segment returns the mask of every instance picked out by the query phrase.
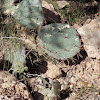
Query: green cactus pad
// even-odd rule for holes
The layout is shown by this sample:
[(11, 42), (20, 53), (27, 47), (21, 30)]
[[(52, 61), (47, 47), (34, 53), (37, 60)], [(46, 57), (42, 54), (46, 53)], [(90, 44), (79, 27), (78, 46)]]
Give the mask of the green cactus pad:
[(76, 34), (78, 34), (76, 30), (66, 24), (54, 23), (56, 24), (52, 24), (44, 26), (39, 32), (39, 34), (40, 42), (42, 46), (45, 50), (45, 52), (49, 55), (55, 57), (53, 58), (61, 59), (65, 59), (70, 58), (74, 56), (79, 52), (81, 43), (80, 42), (79, 36)]
[(5, 12), (3, 13), (9, 14), (13, 14), (13, 13), (16, 9), (18, 7), (13, 4), (14, 2), (14, 0), (2, 0), (1, 4), (2, 10), (3, 11)]
[(14, 17), (21, 25), (26, 27), (27, 28), (31, 29), (35, 29), (40, 26), (43, 22), (44, 17), (41, 5), (41, 2), (38, 0), (23, 0), (15, 11), (13, 17), (14, 15)]

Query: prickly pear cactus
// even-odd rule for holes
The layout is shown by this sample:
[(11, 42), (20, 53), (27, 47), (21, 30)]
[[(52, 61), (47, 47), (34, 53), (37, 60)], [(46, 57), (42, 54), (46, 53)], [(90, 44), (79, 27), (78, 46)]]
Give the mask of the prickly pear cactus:
[(3, 39), (2, 41), (2, 45), (1, 49), (2, 47), (2, 52), (4, 52), (4, 60), (5, 60), (9, 61), (12, 65), (13, 74), (14, 73), (19, 73), (19, 74), (24, 72), (25, 71), (29, 70), (27, 69), (29, 68), (25, 66), (26, 61), (25, 48), (24, 46), (19, 43), (17, 39)]
[[(48, 98), (51, 98), (49, 100), (54, 100), (53, 98), (58, 96), (60, 92), (61, 88), (60, 82), (58, 80), (52, 80), (48, 78), (41, 78), (42, 79), (42, 84), (44, 85), (42, 86), (42, 92), (46, 96), (47, 95)], [(51, 99), (52, 98), (52, 99)]]
[(40, 26), (43, 22), (44, 16), (42, 10), (41, 4), (40, 0), (23, 0), (15, 11), (13, 15), (14, 17), (21, 25), (26, 27), (27, 28), (31, 29), (35, 29)]
[(80, 37), (76, 34), (78, 34), (76, 30), (66, 24), (55, 23), (53, 24), (47, 25), (42, 28), (39, 32), (39, 34), (40, 42), (42, 46), (45, 50), (45, 52), (49, 55), (55, 57), (53, 58), (62, 59), (70, 58), (72, 57), (78, 53), (80, 49), (80, 44), (81, 46), (79, 38)]
[(18, 7), (14, 5), (14, 0), (1, 0), (1, 7), (3, 12), (7, 14), (13, 14), (14, 12), (17, 8)]

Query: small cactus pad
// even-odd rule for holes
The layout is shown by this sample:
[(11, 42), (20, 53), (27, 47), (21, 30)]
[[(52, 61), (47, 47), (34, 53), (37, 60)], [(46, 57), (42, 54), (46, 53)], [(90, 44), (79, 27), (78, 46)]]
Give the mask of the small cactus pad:
[[(52, 98), (55, 97), (59, 95), (59, 92), (61, 90), (61, 85), (60, 85), (60, 82), (58, 80), (53, 80), (49, 78), (43, 78), (42, 76), (41, 79), (42, 80), (42, 94), (46, 96), (47, 95), (48, 98)], [(49, 100), (52, 100), (52, 99), (49, 99)], [(54, 99), (53, 99), (54, 100)]]
[(27, 28), (31, 29), (35, 29), (40, 26), (43, 22), (44, 17), (41, 5), (41, 2), (38, 0), (23, 0), (15, 11), (13, 17), (14, 15), (14, 17), (21, 25), (26, 27)]
[(47, 54), (54, 57), (54, 58), (61, 59), (65, 59), (70, 58), (74, 56), (79, 52), (81, 43), (80, 42), (80, 41), (77, 31), (68, 25), (66, 24), (55, 23), (53, 24), (47, 25), (42, 28), (39, 32), (39, 34), (40, 42), (42, 46)]

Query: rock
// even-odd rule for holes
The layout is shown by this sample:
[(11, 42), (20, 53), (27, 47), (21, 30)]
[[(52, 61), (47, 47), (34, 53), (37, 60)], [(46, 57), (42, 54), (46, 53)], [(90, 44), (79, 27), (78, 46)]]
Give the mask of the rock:
[(64, 8), (65, 6), (69, 6), (69, 5), (68, 1), (63, 0), (61, 1), (57, 1), (57, 3), (59, 7), (60, 8)]
[(77, 84), (75, 88), (78, 88), (76, 89), (81, 88), (82, 88), (83, 84), (84, 83), (80, 80), (76, 82), (78, 83)]
[(36, 78), (31, 78), (29, 82), (30, 86), (31, 86), (33, 91), (36, 91), (41, 92), (42, 90), (42, 84), (41, 86), (42, 82), (40, 77), (34, 77)]
[(28, 89), (25, 84), (24, 84), (20, 82), (18, 82), (15, 86), (16, 94), (18, 94), (22, 96), (23, 97), (25, 98), (23, 99), (32, 100), (33, 100), (31, 95), (28, 90)]
[(75, 77), (71, 77), (70, 81), (72, 84), (76, 84), (77, 79)]
[(59, 20), (59, 16), (57, 12), (55, 10), (52, 4), (47, 3), (46, 1), (42, 0), (42, 3), (43, 11), (47, 21), (54, 22), (58, 22)]
[(48, 67), (48, 69), (45, 74), (46, 76), (52, 79), (53, 79), (62, 75), (61, 71), (59, 69), (56, 65), (51, 63), (52, 62), (48, 62), (47, 69)]
[(82, 26), (77, 25), (79, 24), (75, 24), (72, 26), (76, 29), (78, 29)]
[(57, 14), (57, 13), (54, 8), (52, 4), (50, 4), (47, 2), (43, 0), (42, 1), (42, 7), (48, 9), (56, 14)]
[(87, 87), (89, 87), (89, 88), (93, 86), (90, 84), (88, 84)]
[(3, 83), (9, 82), (16, 81), (18, 80), (12, 75), (8, 72), (6, 71), (0, 71), (0, 81), (1, 85)]
[(74, 85), (71, 84), (70, 87), (70, 89), (73, 89)]
[(84, 24), (84, 25), (88, 24), (93, 20), (91, 19), (87, 19)]
[(25, 99), (29, 100), (33, 100), (32, 96), (31, 95), (28, 90), (27, 86), (26, 85), (22, 83), (17, 81), (17, 80), (13, 75), (6, 71), (0, 71), (0, 100), (25, 100)]
[(84, 48), (86, 51), (89, 57), (100, 59), (100, 20), (99, 19), (95, 19), (93, 20), (88, 24), (82, 26), (82, 27), (77, 30), (81, 36), (82, 40), (84, 44)]
[(67, 80), (62, 78), (62, 77), (58, 79), (56, 79), (60, 82), (61, 86), (61, 91), (68, 89), (69, 87)]

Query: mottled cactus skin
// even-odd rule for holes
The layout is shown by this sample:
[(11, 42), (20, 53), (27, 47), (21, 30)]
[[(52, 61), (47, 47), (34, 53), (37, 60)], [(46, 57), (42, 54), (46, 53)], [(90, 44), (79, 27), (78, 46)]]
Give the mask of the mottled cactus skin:
[(71, 58), (77, 54), (79, 52), (81, 43), (80, 42), (79, 36), (76, 34), (78, 34), (77, 31), (68, 25), (67, 24), (53, 23), (55, 24), (50, 24), (43, 27), (39, 32), (39, 34), (40, 42), (42, 46), (45, 50), (45, 51), (48, 55), (52, 56), (57, 59), (64, 59)]
[(9, 14), (13, 15), (14, 12), (17, 8), (18, 7), (14, 5), (14, 0), (1, 0), (1, 6), (2, 10), (5, 14)]
[(35, 29), (40, 26), (41, 26), (41, 25), (43, 22), (44, 17), (41, 5), (41, 2), (38, 0), (23, 0), (15, 11), (13, 15), (16, 20), (23, 26), (29, 29)]

